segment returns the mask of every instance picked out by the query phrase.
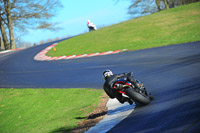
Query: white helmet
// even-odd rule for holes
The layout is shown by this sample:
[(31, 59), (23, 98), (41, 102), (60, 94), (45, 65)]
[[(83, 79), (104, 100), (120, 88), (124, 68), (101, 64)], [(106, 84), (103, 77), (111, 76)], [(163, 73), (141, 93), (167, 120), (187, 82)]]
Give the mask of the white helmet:
[(103, 77), (106, 81), (106, 78), (113, 75), (113, 72), (110, 70), (105, 70), (103, 73)]

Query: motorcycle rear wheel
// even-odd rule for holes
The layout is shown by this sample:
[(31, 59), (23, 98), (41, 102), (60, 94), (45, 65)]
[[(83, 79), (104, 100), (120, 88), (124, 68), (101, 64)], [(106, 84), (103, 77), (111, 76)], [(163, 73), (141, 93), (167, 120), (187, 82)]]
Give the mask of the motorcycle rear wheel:
[(146, 95), (142, 93), (137, 92), (132, 88), (127, 88), (126, 91), (126, 95), (128, 96), (133, 100), (138, 103), (143, 104), (141, 105), (146, 105), (150, 103), (150, 99), (149, 96)]

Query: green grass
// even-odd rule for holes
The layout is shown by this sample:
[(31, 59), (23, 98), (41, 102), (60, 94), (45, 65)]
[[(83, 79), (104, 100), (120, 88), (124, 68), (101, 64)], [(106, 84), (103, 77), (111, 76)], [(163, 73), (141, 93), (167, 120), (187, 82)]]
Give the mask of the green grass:
[(0, 132), (2, 133), (6, 132), (7, 133), (21, 133), (52, 132), (60, 130), (58, 129), (63, 129), (66, 131), (70, 131), (72, 128), (77, 126), (77, 122), (82, 121), (82, 120), (77, 118), (83, 118), (87, 116), (89, 112), (91, 112), (99, 102), (101, 98), (100, 97), (103, 91), (102, 90), (86, 89), (0, 89)]
[(100, 29), (96, 31), (84, 34), (59, 43), (56, 47), (57, 51), (50, 50), (47, 54), (49, 56), (56, 56), (86, 54), (97, 52), (101, 52), (113, 50), (122, 49), (136, 50), (149, 48), (169, 45), (196, 41), (200, 41), (200, 2), (182, 6), (168, 10), (163, 11), (146, 16), (134, 19), (114, 25)]

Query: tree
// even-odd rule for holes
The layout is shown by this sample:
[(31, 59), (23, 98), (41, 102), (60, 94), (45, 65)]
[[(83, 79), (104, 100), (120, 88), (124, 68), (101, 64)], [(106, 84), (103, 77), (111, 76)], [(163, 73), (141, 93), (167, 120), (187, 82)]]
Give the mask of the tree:
[(5, 29), (4, 24), (1, 17), (0, 18), (0, 24), (1, 32), (4, 44), (5, 49), (10, 49), (10, 47), (7, 36)]
[(169, 1), (169, 6), (172, 7), (176, 7), (176, 6), (188, 4), (200, 1), (200, 0), (169, 0), (168, 3)]
[(167, 11), (169, 8), (169, 4), (167, 0), (164, 0), (165, 8)]
[(161, 10), (160, 5), (160, 0), (156, 0), (156, 3), (158, 11), (160, 11)]
[(8, 25), (7, 24), (9, 31), (10, 43), (10, 47), (11, 49), (15, 49), (16, 46), (15, 45), (14, 33), (13, 28), (13, 19), (11, 15), (11, 5), (10, 0), (3, 0), (4, 4), (4, 8), (6, 13)]
[(16, 0), (13, 11), (13, 17), (15, 21), (14, 23), (15, 27), (21, 28), (25, 30), (25, 28), (43, 29), (47, 29), (54, 30), (55, 28), (55, 23), (52, 23), (48, 21), (50, 19), (55, 16), (56, 10), (62, 6), (59, 1), (60, 0), (42, 0), (44, 1), (38, 0)]
[(50, 19), (55, 16), (56, 10), (61, 7), (62, 7), (59, 0), (10, 0), (0, 0), (0, 12), (1, 12), (0, 16), (2, 21), (1, 28), (1, 33), (4, 40), (6, 33), (4, 33), (5, 29), (5, 27), (3, 31), (2, 25), (4, 28), (5, 24), (8, 30), (9, 30), (10, 44), (11, 48), (15, 48), (14, 35), (14, 30), (18, 30), (18, 31), (22, 32), (28, 29), (28, 28), (39, 29), (44, 29), (55, 30), (55, 24), (57, 23), (53, 23), (49, 22)]
[(140, 13), (141, 15), (144, 14), (156, 12), (161, 10), (166, 9), (166, 10), (169, 9), (169, 1), (171, 0), (144, 0), (146, 1), (142, 0), (132, 0), (132, 4), (129, 6), (128, 11), (129, 9), (128, 13), (130, 14), (134, 14), (138, 12), (137, 10), (136, 12), (137, 7), (141, 12)]
[(141, 16), (147, 14), (152, 13), (157, 11), (155, 0), (145, 0), (147, 1), (141, 0), (132, 0), (132, 4), (129, 6), (128, 11), (129, 14), (139, 14)]
[(131, 0), (132, 2), (133, 3), (129, 6), (128, 11), (129, 14), (135, 14), (139, 12), (140, 9), (140, 16), (142, 16), (142, 15), (147, 13), (151, 13), (163, 10), (168, 10), (170, 8), (175, 7), (181, 5), (187, 4), (195, 2), (200, 1), (200, 0)]
[(0, 0), (0, 28), (3, 40), (4, 44), (4, 48), (6, 49), (10, 49), (10, 44), (9, 46), (8, 38), (6, 33), (5, 26), (4, 18), (3, 18), (5, 13), (4, 10), (3, 6), (3, 2), (4, 1)]

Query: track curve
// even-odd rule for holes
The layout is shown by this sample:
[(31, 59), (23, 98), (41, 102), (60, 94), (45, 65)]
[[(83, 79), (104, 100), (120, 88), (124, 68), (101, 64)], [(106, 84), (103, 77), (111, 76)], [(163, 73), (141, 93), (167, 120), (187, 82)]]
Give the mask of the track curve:
[(182, 44), (156, 48), (137, 51), (133, 51), (110, 55), (77, 59), (54, 61), (47, 61), (41, 62), (33, 60), (34, 56), (44, 48), (52, 44), (50, 43), (15, 52), (3, 54), (0, 55), (0, 88), (93, 88), (102, 89), (103, 80), (101, 77), (102, 71), (106, 69), (111, 69), (112, 71), (117, 73), (133, 71), (136, 79), (143, 81), (148, 90), (154, 95), (155, 99), (150, 105), (138, 108), (119, 124), (108, 132), (178, 132), (183, 131), (187, 132), (199, 131), (200, 123), (200, 115), (199, 117), (200, 109), (200, 96), (199, 98), (200, 90), (200, 42), (194, 42), (192, 43)]

